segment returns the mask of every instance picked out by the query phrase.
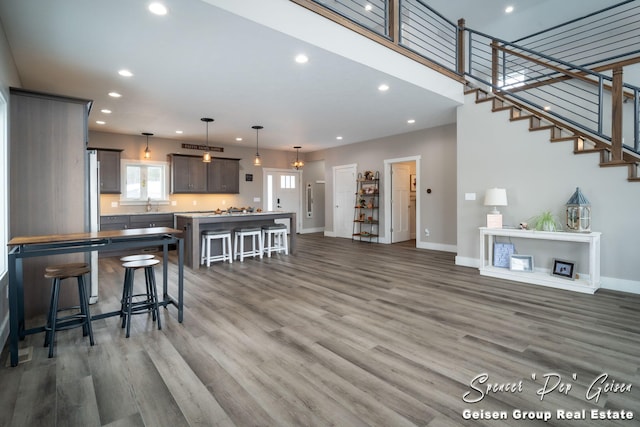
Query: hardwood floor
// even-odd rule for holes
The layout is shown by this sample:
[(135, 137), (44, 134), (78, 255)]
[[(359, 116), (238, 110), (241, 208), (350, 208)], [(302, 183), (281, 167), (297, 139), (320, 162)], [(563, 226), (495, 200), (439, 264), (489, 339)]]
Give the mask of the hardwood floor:
[[(147, 315), (135, 316), (129, 340), (114, 317), (93, 322), (96, 345), (91, 347), (78, 329), (58, 333), (55, 358), (48, 359), (41, 335), (31, 335), (20, 345), (33, 347), (32, 360), (13, 368), (5, 367), (7, 348), (3, 350), (0, 371), (0, 426), (399, 426), (518, 425), (587, 426), (640, 426), (640, 296), (601, 290), (592, 296), (479, 276), (477, 269), (454, 266), (454, 254), (414, 249), (411, 244), (377, 245), (315, 235), (300, 235), (295, 255), (214, 265), (194, 271), (185, 268), (185, 321), (178, 324), (176, 308), (162, 309), (163, 330), (158, 331)], [(119, 305), (123, 271), (115, 257), (100, 260), (100, 302), (92, 307), (93, 313), (112, 310)], [(633, 420), (590, 420), (591, 409), (633, 411)], [(604, 372), (626, 392), (605, 392), (595, 398), (600, 382), (592, 383)], [(479, 415), (506, 414), (505, 420), (464, 419), (466, 408)], [(587, 420), (561, 420), (559, 410), (576, 412), (584, 409)], [(517, 420), (518, 410), (542, 416), (549, 410), (549, 422), (533, 419)], [(477, 400), (490, 382), (510, 391), (488, 393), (474, 404), (462, 400)], [(546, 375), (549, 390), (561, 378), (563, 385), (541, 397)], [(470, 382), (482, 372), (488, 374), (488, 383)], [(172, 278), (177, 266), (171, 262)]]

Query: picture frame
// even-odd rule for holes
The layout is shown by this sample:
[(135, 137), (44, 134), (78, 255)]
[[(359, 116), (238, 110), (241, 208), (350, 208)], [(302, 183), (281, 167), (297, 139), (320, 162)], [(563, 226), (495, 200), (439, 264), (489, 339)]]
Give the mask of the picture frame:
[(416, 175), (417, 174), (410, 174), (410, 191), (415, 192), (417, 188)]
[(534, 266), (534, 261), (533, 256), (529, 255), (519, 255), (513, 254), (510, 256), (509, 267), (511, 271), (529, 272), (533, 272)]
[(559, 277), (570, 280), (575, 280), (575, 275), (576, 263), (572, 261), (557, 259), (553, 259), (553, 264), (551, 272), (553, 276)]

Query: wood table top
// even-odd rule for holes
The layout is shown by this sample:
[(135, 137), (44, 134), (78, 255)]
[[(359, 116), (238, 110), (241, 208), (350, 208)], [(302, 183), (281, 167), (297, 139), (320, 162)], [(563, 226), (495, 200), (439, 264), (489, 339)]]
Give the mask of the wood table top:
[(181, 230), (168, 227), (154, 227), (150, 228), (140, 228), (120, 230), (110, 230), (94, 232), (73, 233), (32, 236), (20, 236), (12, 238), (7, 245), (12, 246), (37, 244), (95, 240), (109, 238), (116, 238), (137, 237), (154, 236), (168, 234), (172, 235), (181, 234)]

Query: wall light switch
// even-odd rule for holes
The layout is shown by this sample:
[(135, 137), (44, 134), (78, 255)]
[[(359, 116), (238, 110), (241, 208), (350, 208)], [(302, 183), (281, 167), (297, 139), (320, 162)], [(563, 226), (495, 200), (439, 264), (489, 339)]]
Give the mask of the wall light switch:
[(118, 202), (111, 202), (111, 207), (116, 208), (118, 207)]
[(465, 193), (465, 200), (470, 201), (476, 200), (476, 193)]

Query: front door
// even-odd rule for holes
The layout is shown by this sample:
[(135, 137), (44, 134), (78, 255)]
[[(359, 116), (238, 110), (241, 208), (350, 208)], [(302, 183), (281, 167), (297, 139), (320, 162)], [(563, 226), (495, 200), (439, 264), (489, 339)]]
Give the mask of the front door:
[[(267, 169), (263, 169), (265, 187), (264, 208), (267, 211), (296, 212), (296, 226), (297, 230), (301, 229), (302, 214), (301, 207), (301, 196), (302, 192), (301, 185), (301, 171), (297, 170), (289, 170)], [(288, 232), (290, 232), (290, 226), (288, 218), (274, 221), (287, 224), (288, 228)]]

